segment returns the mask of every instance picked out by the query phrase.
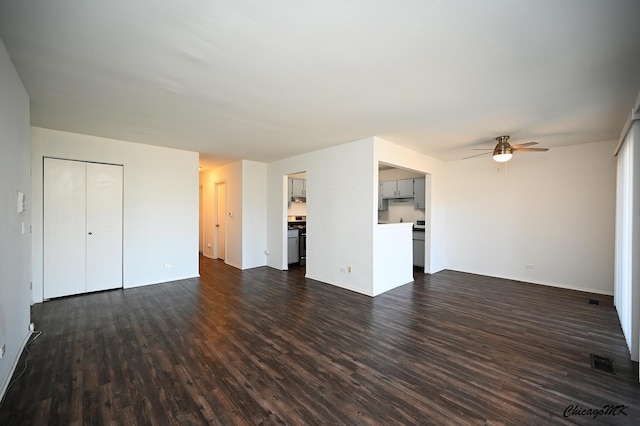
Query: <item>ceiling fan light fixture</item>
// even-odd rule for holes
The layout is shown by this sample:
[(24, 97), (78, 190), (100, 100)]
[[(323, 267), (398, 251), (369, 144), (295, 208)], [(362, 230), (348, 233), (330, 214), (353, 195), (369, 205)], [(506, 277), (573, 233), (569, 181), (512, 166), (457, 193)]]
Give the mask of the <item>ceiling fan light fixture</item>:
[(512, 157), (513, 154), (511, 153), (506, 153), (502, 154), (494, 154), (493, 157), (494, 161), (499, 162), (505, 162), (509, 161)]
[(513, 150), (511, 146), (507, 141), (509, 137), (507, 136), (501, 136), (497, 138), (498, 142), (493, 152), (493, 159), (497, 162), (507, 162), (512, 158), (513, 154)]

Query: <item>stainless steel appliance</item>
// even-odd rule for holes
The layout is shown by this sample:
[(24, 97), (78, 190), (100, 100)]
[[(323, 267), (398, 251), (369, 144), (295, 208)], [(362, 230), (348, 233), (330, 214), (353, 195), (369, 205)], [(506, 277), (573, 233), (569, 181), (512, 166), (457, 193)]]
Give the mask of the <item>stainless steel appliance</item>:
[(299, 230), (299, 261), (300, 265), (306, 265), (306, 226)]
[(306, 225), (306, 216), (288, 216), (287, 219), (288, 225), (290, 229), (296, 229), (302, 226)]
[(300, 265), (306, 265), (306, 216), (288, 216), (288, 230), (298, 230), (298, 256)]

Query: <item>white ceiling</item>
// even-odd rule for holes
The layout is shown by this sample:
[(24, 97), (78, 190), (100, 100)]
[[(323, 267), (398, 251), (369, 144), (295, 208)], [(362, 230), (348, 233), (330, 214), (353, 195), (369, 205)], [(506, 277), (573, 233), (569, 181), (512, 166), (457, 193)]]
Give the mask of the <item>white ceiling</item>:
[(617, 139), (640, 88), (640, 1), (636, 0), (323, 0), (219, 1), (207, 0), (55, 0), (0, 0), (0, 34), (31, 98), (31, 122), (36, 126), (198, 151), (210, 166), (241, 158), (266, 162), (373, 135), (447, 161), (472, 154), (472, 146), (494, 146), (493, 137), (510, 133), (512, 143), (535, 140), (548, 147)]

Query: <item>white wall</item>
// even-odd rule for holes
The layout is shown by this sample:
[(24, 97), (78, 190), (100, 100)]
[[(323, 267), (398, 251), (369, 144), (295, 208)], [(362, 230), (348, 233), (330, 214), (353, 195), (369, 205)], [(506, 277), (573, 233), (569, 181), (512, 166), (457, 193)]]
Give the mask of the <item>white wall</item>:
[(216, 183), (224, 182), (226, 189), (226, 220), (225, 224), (226, 240), (225, 263), (240, 269), (245, 269), (266, 265), (266, 188), (266, 164), (245, 160), (241, 160), (211, 170), (207, 170), (200, 173), (200, 183), (203, 187), (204, 197), (204, 255), (211, 258), (215, 257), (216, 231), (215, 225), (216, 221), (217, 203), (215, 189)]
[(613, 294), (615, 179), (614, 141), (554, 148), (545, 153), (517, 153), (506, 167), (484, 157), (447, 163), (447, 237), (448, 269), (607, 294)]
[(243, 217), (242, 232), (242, 269), (265, 266), (267, 258), (265, 252), (267, 248), (267, 233), (266, 226), (267, 184), (266, 180), (267, 172), (267, 165), (264, 163), (243, 160), (242, 165), (242, 212)]
[[(378, 160), (424, 173), (433, 173), (438, 176), (435, 180), (434, 229), (432, 235), (438, 248), (432, 258), (433, 266), (439, 269), (443, 269), (442, 236), (443, 200), (442, 196), (444, 163), (390, 143), (379, 138), (371, 137), (268, 164), (268, 234), (269, 266), (280, 269), (286, 269), (286, 175), (303, 171), (307, 172), (307, 277), (368, 295), (374, 295), (410, 281), (412, 268), (411, 237), (407, 236), (408, 244), (407, 267), (396, 274), (394, 268), (403, 266), (393, 262), (373, 261), (381, 252), (375, 246), (389, 240), (389, 235), (377, 235)], [(347, 273), (349, 265), (352, 272)]]
[[(267, 185), (268, 266), (286, 270), (286, 224), (287, 206), (286, 197), (287, 175), (306, 170), (307, 206), (307, 253), (306, 276), (310, 278), (369, 295), (372, 294), (373, 228), (377, 198), (373, 199), (373, 167), (372, 138), (360, 140), (274, 162), (268, 164), (268, 176)], [(346, 266), (352, 266), (352, 274), (346, 272)]]
[[(33, 300), (38, 302), (43, 300), (42, 193), (42, 177), (43, 157), (47, 156), (77, 160), (119, 164), (124, 165), (124, 288), (170, 281), (198, 276), (198, 162), (199, 158), (197, 153), (97, 137), (32, 127), (31, 142), (32, 146), (33, 238)], [(165, 264), (171, 264), (172, 268), (165, 268)]]
[(306, 202), (291, 202), (287, 212), (288, 217), (289, 216), (306, 216), (307, 209)]
[(380, 223), (398, 223), (401, 221), (414, 223), (418, 220), (425, 220), (425, 210), (415, 208), (414, 203), (414, 199), (410, 198), (406, 198), (404, 199), (391, 199), (387, 200), (388, 209), (383, 211), (378, 211), (378, 219)]
[(386, 168), (382, 170), (379, 169), (379, 181), (385, 181), (405, 179), (410, 179), (423, 177), (425, 175), (422, 173), (418, 173), (410, 170), (399, 168)]
[(374, 243), (373, 248), (373, 272), (372, 295), (374, 296), (385, 292), (394, 288), (413, 281), (413, 246), (412, 229), (413, 225), (410, 223), (396, 223), (375, 226), (373, 234)]
[[(31, 221), (32, 198), (30, 188), (29, 165), (29, 98), (13, 65), (2, 41), (0, 40), (0, 235), (0, 346), (5, 345), (6, 351), (0, 362), (0, 401), (4, 395), (23, 348), (29, 335), (28, 328), (30, 321), (30, 236), (28, 231)], [(17, 214), (16, 199), (18, 190), (26, 194), (26, 211)], [(23, 222), (27, 232), (22, 233)]]

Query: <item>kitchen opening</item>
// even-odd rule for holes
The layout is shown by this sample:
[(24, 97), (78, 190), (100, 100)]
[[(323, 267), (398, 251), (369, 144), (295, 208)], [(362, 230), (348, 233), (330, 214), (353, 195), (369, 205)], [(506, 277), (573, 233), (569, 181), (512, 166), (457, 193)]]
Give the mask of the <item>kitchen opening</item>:
[(287, 211), (287, 264), (289, 270), (296, 269), (306, 270), (307, 254), (307, 193), (306, 186), (307, 178), (306, 171), (287, 175), (288, 188)]
[(379, 182), (378, 205), (378, 225), (401, 223), (413, 223), (412, 236), (414, 274), (427, 272), (429, 270), (430, 250), (429, 210), (430, 200), (430, 175), (425, 173), (407, 169), (384, 163), (379, 163), (378, 178)]

